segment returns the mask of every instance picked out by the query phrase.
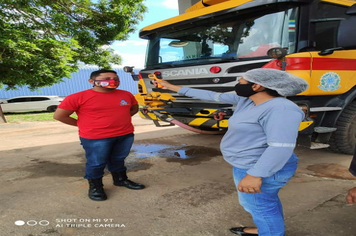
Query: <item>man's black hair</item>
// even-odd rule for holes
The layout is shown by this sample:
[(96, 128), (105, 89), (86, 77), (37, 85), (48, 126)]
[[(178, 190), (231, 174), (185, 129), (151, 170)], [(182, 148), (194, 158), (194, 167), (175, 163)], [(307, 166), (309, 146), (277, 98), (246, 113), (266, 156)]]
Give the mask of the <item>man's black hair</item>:
[(90, 79), (94, 79), (93, 80), (98, 77), (101, 73), (115, 73), (117, 76), (117, 72), (113, 70), (103, 69), (99, 69), (101, 70), (94, 71), (91, 73), (90, 78)]

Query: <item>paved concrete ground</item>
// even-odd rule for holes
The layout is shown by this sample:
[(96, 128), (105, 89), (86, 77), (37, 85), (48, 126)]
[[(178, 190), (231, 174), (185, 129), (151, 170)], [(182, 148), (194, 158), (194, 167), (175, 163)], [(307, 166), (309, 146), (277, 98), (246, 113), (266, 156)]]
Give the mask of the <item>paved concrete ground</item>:
[[(211, 136), (192, 133), (177, 127), (163, 128), (156, 128), (150, 122), (134, 117), (136, 128), (136, 138), (134, 147), (127, 161), (130, 179), (144, 184), (148, 187), (140, 192), (113, 186), (109, 175), (105, 175), (104, 182), (108, 200), (103, 202), (90, 201), (87, 196), (87, 182), (82, 178), (84, 167), (83, 151), (79, 145), (76, 128), (63, 125), (57, 122), (9, 124), (0, 124), (0, 178), (1, 182), (0, 209), (0, 235), (11, 236), (142, 236), (158, 235), (163, 236), (224, 236), (232, 235), (228, 229), (234, 226), (252, 225), (251, 219), (238, 204), (236, 193), (231, 174), (231, 168), (222, 158), (218, 149), (221, 136)], [(296, 151), (300, 158), (300, 164), (296, 175), (286, 187), (282, 189), (280, 195), (283, 202), (288, 236), (328, 236), (341, 235), (352, 236), (356, 235), (356, 206), (348, 206), (345, 201), (346, 190), (356, 185), (356, 179), (349, 174), (347, 170), (352, 156), (330, 153), (324, 150), (310, 150), (299, 148)]]

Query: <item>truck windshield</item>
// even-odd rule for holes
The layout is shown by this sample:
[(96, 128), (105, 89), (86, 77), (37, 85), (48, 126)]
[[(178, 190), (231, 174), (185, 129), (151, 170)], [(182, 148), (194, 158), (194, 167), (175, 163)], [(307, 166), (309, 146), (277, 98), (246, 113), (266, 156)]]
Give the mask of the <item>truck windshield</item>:
[(146, 58), (146, 68), (161, 68), (224, 62), (222, 61), (246, 60), (258, 57), (266, 57), (268, 49), (275, 47), (280, 47), (287, 48), (289, 53), (294, 52), (296, 43), (296, 26), (297, 8), (288, 9), (288, 10), (246, 18), (239, 17), (235, 14), (223, 19), (213, 18), (159, 32), (150, 37)]

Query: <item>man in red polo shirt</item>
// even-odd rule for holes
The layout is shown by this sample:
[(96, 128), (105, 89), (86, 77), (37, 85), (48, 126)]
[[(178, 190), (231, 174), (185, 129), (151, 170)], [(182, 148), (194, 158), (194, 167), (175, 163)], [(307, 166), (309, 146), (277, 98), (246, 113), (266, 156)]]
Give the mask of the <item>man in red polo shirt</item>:
[[(88, 179), (89, 185), (89, 191), (88, 195), (91, 200), (102, 201), (107, 199), (103, 186), (102, 179), (106, 166), (111, 173), (114, 181), (114, 185), (128, 187), (126, 188), (137, 190), (145, 188), (144, 185), (128, 180), (126, 173), (125, 160), (129, 153), (134, 140), (134, 128), (132, 124), (131, 117), (138, 112), (138, 105), (136, 100), (132, 94), (123, 90), (117, 89), (120, 82), (116, 72), (112, 70), (99, 70), (91, 73), (89, 81), (93, 86), (93, 88), (67, 96), (61, 103), (54, 114), (54, 119), (69, 125), (78, 126), (81, 144), (85, 151), (85, 155), (87, 160), (84, 178)], [(74, 112), (77, 114), (78, 119), (71, 117)]]
[[(356, 203), (356, 186), (348, 191), (348, 196), (347, 194), (346, 199), (349, 204), (353, 204)], [(351, 162), (349, 170), (355, 177), (356, 175), (356, 147), (355, 145), (355, 149), (352, 161)]]

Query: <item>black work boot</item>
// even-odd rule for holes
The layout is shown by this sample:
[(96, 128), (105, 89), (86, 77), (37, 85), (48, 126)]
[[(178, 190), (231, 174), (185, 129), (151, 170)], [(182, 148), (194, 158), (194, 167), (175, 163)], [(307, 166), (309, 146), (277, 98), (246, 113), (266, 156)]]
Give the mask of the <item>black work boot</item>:
[(116, 186), (122, 186), (126, 187), (130, 189), (136, 190), (140, 190), (145, 188), (145, 186), (141, 184), (133, 182), (134, 181), (128, 180), (127, 174), (126, 176), (126, 171), (122, 171), (120, 172), (111, 172), (113, 179), (113, 184)]
[(88, 195), (91, 200), (99, 201), (103, 201), (107, 199), (107, 196), (103, 188), (102, 178), (98, 179), (88, 179), (89, 185), (89, 190)]

